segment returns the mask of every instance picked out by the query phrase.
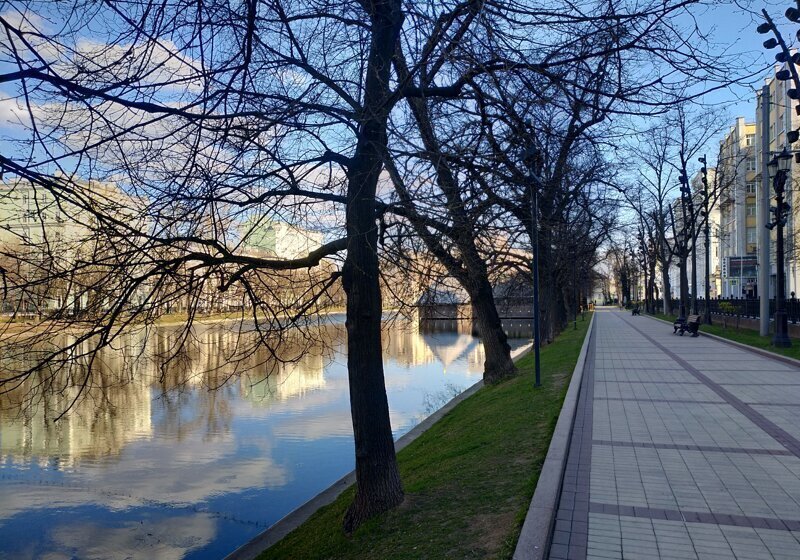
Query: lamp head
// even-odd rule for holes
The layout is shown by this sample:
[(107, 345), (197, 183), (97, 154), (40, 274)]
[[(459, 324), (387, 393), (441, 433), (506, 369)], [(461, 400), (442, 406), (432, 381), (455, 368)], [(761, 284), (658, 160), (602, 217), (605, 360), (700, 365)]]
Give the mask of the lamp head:
[(777, 157), (778, 163), (778, 170), (784, 172), (789, 170), (791, 166), (792, 154), (788, 150), (785, 145), (782, 151)]
[(778, 168), (778, 162), (777, 157), (773, 157), (769, 162), (767, 165), (769, 176), (773, 177), (777, 174)]

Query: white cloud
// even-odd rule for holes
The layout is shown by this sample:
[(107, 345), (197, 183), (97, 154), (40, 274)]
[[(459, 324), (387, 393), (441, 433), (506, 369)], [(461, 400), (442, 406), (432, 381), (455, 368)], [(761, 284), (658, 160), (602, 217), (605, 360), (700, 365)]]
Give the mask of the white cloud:
[(16, 127), (24, 127), (30, 123), (30, 118), (27, 107), (23, 106), (20, 101), (10, 96), (5, 96), (0, 92), (0, 132), (5, 128)]
[(186, 553), (209, 543), (216, 534), (216, 521), (207, 514), (196, 514), (191, 516), (162, 519), (157, 521), (129, 522), (119, 527), (109, 527), (92, 523), (68, 522), (55, 528), (50, 535), (59, 550), (70, 551), (79, 551), (83, 558), (108, 558), (110, 554), (120, 558), (137, 557), (144, 557), (155, 560), (177, 560), (184, 557)]

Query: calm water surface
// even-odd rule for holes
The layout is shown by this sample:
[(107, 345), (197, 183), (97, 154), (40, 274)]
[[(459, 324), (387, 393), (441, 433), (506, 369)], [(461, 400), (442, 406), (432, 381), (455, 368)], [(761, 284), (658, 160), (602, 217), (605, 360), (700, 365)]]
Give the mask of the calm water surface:
[[(221, 558), (353, 469), (353, 447), (349, 408), (344, 331), (341, 317), (331, 317), (331, 324), (314, 331), (314, 343), (285, 343), (284, 360), (302, 354), (297, 363), (283, 363), (264, 353), (239, 363), (227, 352), (237, 338), (230, 326), (200, 327), (187, 354), (159, 368), (151, 358), (169, 346), (170, 330), (164, 327), (144, 341), (135, 338), (104, 356), (100, 373), (94, 375), (91, 391), (57, 422), (52, 421), (75, 396), (68, 383), (41, 384), (35, 378), (17, 391), (0, 399), (0, 558), (84, 559), (103, 558)], [(384, 331), (385, 374), (394, 434), (398, 438), (454, 395), (480, 379), (484, 358), (480, 341), (470, 335), (451, 333), (420, 334), (405, 324), (391, 324)]]

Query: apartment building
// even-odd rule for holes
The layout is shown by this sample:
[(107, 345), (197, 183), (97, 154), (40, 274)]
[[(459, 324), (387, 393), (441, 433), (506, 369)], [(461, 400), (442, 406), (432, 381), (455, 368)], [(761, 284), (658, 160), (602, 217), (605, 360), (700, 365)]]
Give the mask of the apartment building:
[(757, 260), (758, 232), (756, 224), (758, 182), (757, 133), (757, 123), (747, 122), (744, 117), (738, 117), (721, 142), (716, 178), (718, 223), (712, 226), (712, 234), (718, 245), (717, 265), (720, 272), (720, 296), (725, 297), (754, 297), (757, 291)]
[(263, 219), (251, 219), (245, 222), (240, 229), (240, 234), (246, 251), (257, 253), (262, 253), (268, 256), (284, 260), (289, 260), (303, 257), (322, 246), (324, 237), (322, 232), (305, 229), (287, 222)]
[[(0, 184), (0, 254), (8, 285), (0, 300), (0, 311), (8, 313), (34, 313), (40, 315), (56, 309), (68, 309), (76, 312), (85, 308), (88, 302), (91, 271), (84, 265), (77, 272), (75, 263), (89, 255), (97, 255), (103, 242), (97, 232), (95, 217), (88, 210), (58, 199), (51, 190), (19, 179)], [(114, 208), (115, 213), (136, 220), (135, 204), (113, 184), (70, 180), (64, 184), (94, 205)]]
[[(711, 298), (721, 294), (722, 274), (722, 265), (720, 259), (720, 236), (713, 233), (719, 231), (721, 222), (721, 212), (720, 207), (713, 194), (713, 190), (718, 178), (715, 168), (709, 168), (707, 172), (710, 197), (709, 224), (709, 290)], [(699, 226), (696, 243), (697, 283), (697, 297), (704, 297), (706, 285), (706, 263), (705, 228)], [(699, 171), (692, 179), (690, 183), (693, 193), (694, 202), (699, 224), (701, 220), (700, 213), (703, 208), (703, 197), (704, 187), (702, 181), (702, 175)], [(690, 279), (692, 272), (691, 258), (688, 263), (688, 274)]]
[[(775, 79), (774, 73), (782, 69), (786, 65), (773, 67), (773, 75), (766, 80), (765, 86), (769, 93), (769, 122), (763, 122), (762, 109), (765, 100), (760, 90), (757, 96), (756, 124), (757, 172), (757, 188), (760, 193), (761, 186), (761, 173), (770, 159), (785, 147), (791, 148), (787, 143), (787, 132), (800, 127), (800, 119), (792, 106), (797, 103), (788, 97), (787, 90), (793, 87), (792, 82)], [(800, 196), (796, 193), (800, 182), (800, 165), (793, 162), (789, 180), (786, 185), (786, 200), (792, 207), (788, 217), (785, 233), (786, 293), (800, 293), (800, 268), (798, 248), (798, 226), (800, 222)], [(776, 230), (771, 232), (770, 263), (770, 295), (774, 298), (776, 281)], [(761, 139), (763, 129), (769, 132), (769, 143), (767, 147), (770, 157), (766, 162), (762, 161), (762, 152)], [(774, 193), (771, 189), (770, 199), (774, 201)]]

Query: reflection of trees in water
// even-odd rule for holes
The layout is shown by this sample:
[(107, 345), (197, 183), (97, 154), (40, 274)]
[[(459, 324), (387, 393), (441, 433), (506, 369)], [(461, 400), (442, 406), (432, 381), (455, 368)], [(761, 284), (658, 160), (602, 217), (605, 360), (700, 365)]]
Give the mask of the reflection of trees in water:
[[(180, 440), (199, 432), (205, 442), (226, 435), (231, 428), (236, 400), (242, 398), (259, 407), (296, 398), (325, 388), (325, 365), (343, 356), (346, 333), (343, 323), (326, 324), (283, 333), (279, 345), (265, 346), (261, 335), (237, 324), (196, 325), (188, 338), (181, 329), (168, 327), (141, 329), (127, 333), (92, 359), (79, 355), (69, 364), (53, 364), (35, 371), (11, 390), (0, 394), (0, 454), (19, 460), (55, 458), (66, 467), (79, 460), (118, 455), (127, 443), (161, 434)], [(469, 370), (481, 371), (482, 348), (473, 337), (452, 334), (422, 335), (403, 322), (393, 322), (383, 331), (384, 356), (408, 367), (440, 362), (446, 366), (454, 360), (466, 358)], [(56, 346), (74, 341), (74, 337), (65, 334), (49, 343)], [(37, 362), (33, 356), (28, 363), (14, 364), (20, 369)], [(33, 352), (48, 351), (41, 346)]]
[[(342, 343), (344, 325), (330, 325), (282, 333), (279, 343), (272, 347), (263, 344), (264, 337), (259, 333), (239, 328), (239, 324), (197, 325), (187, 338), (181, 329), (163, 328), (141, 329), (124, 334), (113, 345), (94, 355), (81, 355), (82, 344), (77, 345), (74, 359), (68, 363), (50, 364), (21, 379), (19, 384), (0, 395), (0, 453), (22, 460), (51, 457), (70, 463), (78, 459), (115, 455), (130, 441), (162, 433), (181, 439), (192, 433), (201, 432), (207, 441), (230, 430), (235, 398), (253, 393), (252, 387), (274, 387), (274, 392), (261, 390), (260, 398), (289, 398), (324, 385), (323, 368), (325, 362)], [(28, 359), (20, 359), (22, 351), (8, 353), (3, 363), (21, 371), (36, 364), (39, 355), (56, 347), (75, 343), (73, 336), (64, 335), (34, 349)], [(8, 355), (17, 357), (16, 363), (9, 364)]]
[[(70, 467), (77, 459), (90, 459), (117, 455), (126, 444), (137, 439), (149, 437), (151, 433), (151, 394), (146, 385), (132, 380), (110, 383), (108, 378), (87, 390), (76, 400), (79, 388), (60, 378), (68, 376), (68, 371), (55, 375), (37, 373), (31, 376), (18, 388), (0, 396), (0, 455), (23, 461), (39, 458), (41, 462), (53, 457), (63, 467)], [(71, 406), (71, 412), (55, 421), (61, 411)]]

